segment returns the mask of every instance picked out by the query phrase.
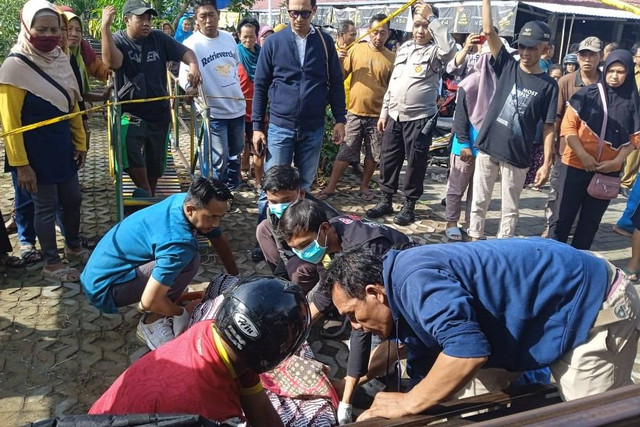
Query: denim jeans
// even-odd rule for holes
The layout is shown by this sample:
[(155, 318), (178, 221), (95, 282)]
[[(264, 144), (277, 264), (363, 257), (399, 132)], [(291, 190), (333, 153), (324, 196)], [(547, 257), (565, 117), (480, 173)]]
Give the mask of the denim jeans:
[(45, 264), (56, 264), (60, 259), (56, 243), (56, 232), (55, 228), (56, 216), (60, 215), (64, 228), (64, 232), (66, 246), (72, 249), (80, 248), (81, 242), (79, 237), (80, 219), (80, 210), (82, 197), (77, 174), (74, 174), (69, 180), (56, 184), (38, 184), (38, 192), (32, 194), (35, 210), (35, 229), (40, 245)]
[[(210, 119), (211, 149), (213, 171), (212, 176), (226, 184), (228, 180), (228, 163), (229, 157), (237, 156), (241, 153), (244, 147), (244, 116), (232, 119)], [(201, 162), (201, 170), (203, 176), (209, 176), (208, 167), (205, 162)], [(209, 146), (208, 142), (205, 137), (205, 143)]]
[(17, 228), (19, 241), (21, 245), (35, 245), (36, 241), (36, 233), (34, 223), (34, 218), (35, 214), (33, 201), (30, 193), (26, 190), (18, 186), (17, 171), (12, 171), (11, 173), (14, 190), (15, 210), (15, 220)]
[(628, 198), (626, 207), (620, 219), (618, 220), (617, 225), (620, 228), (631, 233), (635, 230), (635, 228), (632, 219), (633, 216), (640, 203), (640, 179), (636, 178), (635, 182), (632, 188)]
[[(299, 170), (301, 185), (306, 191), (310, 191), (312, 183), (315, 179), (320, 156), (324, 132), (324, 127), (306, 131), (286, 129), (270, 123), (268, 130), (268, 139), (266, 159), (264, 167), (265, 174), (272, 166), (283, 165), (289, 165), (293, 162), (294, 166)], [(266, 196), (262, 190), (259, 200), (259, 223), (266, 217), (266, 209), (267, 203)]]

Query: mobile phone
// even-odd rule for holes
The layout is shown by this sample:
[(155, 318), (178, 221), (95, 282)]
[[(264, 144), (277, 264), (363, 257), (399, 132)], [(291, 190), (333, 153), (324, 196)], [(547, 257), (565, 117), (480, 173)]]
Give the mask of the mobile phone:
[(486, 41), (486, 36), (482, 34), (480, 34), (475, 44), (484, 44)]

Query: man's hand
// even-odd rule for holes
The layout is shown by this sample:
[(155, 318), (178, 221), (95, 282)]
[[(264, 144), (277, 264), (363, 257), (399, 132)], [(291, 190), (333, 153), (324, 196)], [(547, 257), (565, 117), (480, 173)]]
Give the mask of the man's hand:
[(433, 11), (431, 7), (428, 3), (419, 2), (415, 8), (415, 13), (421, 15), (424, 20), (428, 19), (429, 17), (434, 15)]
[(29, 164), (24, 166), (18, 166), (17, 168), (18, 184), (20, 188), (22, 188), (31, 193), (37, 193), (37, 180), (35, 172)]
[(102, 28), (109, 29), (110, 29), (114, 21), (116, 15), (116, 11), (115, 7), (110, 5), (111, 6), (107, 6), (103, 9), (102, 16)]
[(579, 157), (579, 158), (584, 167), (585, 170), (589, 172), (594, 172), (597, 170), (598, 164), (594, 157), (589, 154), (585, 151), (577, 156)]
[(382, 133), (385, 131), (387, 119), (385, 118), (379, 118), (378, 122), (377, 123), (377, 128), (380, 133)]
[(616, 172), (621, 170), (622, 168), (622, 162), (621, 162), (616, 159), (614, 159), (610, 160), (604, 161), (598, 164), (595, 169), (597, 172), (604, 173)]
[(347, 57), (348, 52), (346, 48), (346, 47), (344, 48), (339, 48), (338, 51), (337, 50), (339, 60), (342, 61)]
[(542, 186), (548, 179), (550, 175), (551, 165), (549, 164), (543, 164), (538, 170), (536, 174), (533, 186), (538, 188)]
[(471, 148), (461, 148), (460, 153), (460, 160), (466, 163), (470, 163), (473, 162), (473, 156)]
[(191, 63), (189, 69), (189, 71), (187, 75), (187, 80), (191, 87), (195, 88), (200, 84), (201, 80), (201, 74), (198, 66), (197, 63)]
[(75, 152), (74, 150), (74, 160), (76, 163), (78, 170), (82, 169), (84, 167), (86, 160), (87, 152), (85, 151), (80, 151), (76, 150)]
[[(336, 123), (333, 128), (333, 134), (332, 138), (333, 142), (337, 145), (341, 144), (344, 140), (345, 136), (345, 124), (343, 123)], [(254, 141), (255, 139), (255, 132), (254, 134)]]
[[(189, 89), (185, 91), (185, 98), (183, 98), (186, 103), (190, 105), (193, 100), (193, 98), (198, 96), (198, 91), (197, 87), (189, 87)], [(206, 100), (202, 100), (203, 103)]]
[(261, 149), (261, 145), (263, 148), (266, 144), (266, 138), (265, 134), (261, 131), (258, 131), (254, 130), (253, 133), (253, 137), (252, 141), (254, 149), (256, 153), (260, 153)]
[(367, 419), (376, 417), (391, 418), (397, 418), (412, 414), (406, 408), (406, 393), (384, 392), (379, 392), (375, 397), (372, 406), (358, 417), (357, 421), (363, 421)]
[(481, 35), (479, 34), (474, 33), (470, 33), (466, 39), (463, 48), (466, 52), (469, 52), (474, 45), (479, 44)]

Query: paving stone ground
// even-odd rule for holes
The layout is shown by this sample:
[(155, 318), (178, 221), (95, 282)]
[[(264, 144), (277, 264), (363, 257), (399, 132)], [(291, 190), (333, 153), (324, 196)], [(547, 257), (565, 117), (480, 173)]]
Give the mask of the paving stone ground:
[[(88, 304), (78, 284), (49, 283), (40, 277), (41, 263), (22, 269), (0, 271), (0, 421), (0, 425), (19, 425), (39, 419), (63, 414), (84, 413), (121, 372), (146, 352), (146, 347), (136, 339), (135, 328), (140, 317), (134, 309), (125, 308), (115, 315), (103, 314)], [(115, 222), (114, 190), (109, 171), (104, 117), (99, 114), (91, 119), (92, 143), (87, 166), (80, 174), (83, 191), (82, 219), (81, 232), (88, 237), (101, 237)], [(237, 193), (234, 211), (224, 218), (223, 225), (243, 275), (268, 272), (264, 262), (252, 263), (249, 253), (255, 242), (254, 227), (257, 216), (257, 194), (249, 191)], [(445, 243), (442, 199), (445, 190), (444, 169), (430, 168), (425, 184), (425, 194), (418, 206), (416, 223), (400, 229), (422, 244)], [(618, 265), (623, 265), (630, 255), (629, 240), (612, 233), (611, 228), (624, 208), (625, 199), (614, 200), (604, 218), (593, 247)], [(540, 235), (544, 227), (543, 207), (546, 193), (525, 190), (522, 197), (521, 217), (517, 231), (520, 236)], [(348, 350), (341, 340), (321, 340), (315, 328), (309, 340), (319, 360), (331, 366), (331, 377), (338, 378), (344, 375)], [(338, 194), (329, 201), (343, 212), (361, 215), (375, 203), (358, 199), (358, 176), (346, 174)], [(202, 290), (213, 276), (222, 272), (220, 264), (209, 248), (202, 252), (202, 266), (192, 286)], [(13, 194), (10, 175), (4, 173), (0, 178), (0, 207), (6, 219), (10, 213)], [(499, 212), (499, 186), (496, 187), (496, 201), (491, 204), (487, 228), (489, 235), (497, 231)], [(16, 234), (12, 234), (12, 242), (17, 250)], [(392, 225), (391, 218), (385, 218), (384, 223)], [(398, 195), (396, 207), (400, 207), (401, 200)], [(188, 176), (181, 169), (181, 177)]]

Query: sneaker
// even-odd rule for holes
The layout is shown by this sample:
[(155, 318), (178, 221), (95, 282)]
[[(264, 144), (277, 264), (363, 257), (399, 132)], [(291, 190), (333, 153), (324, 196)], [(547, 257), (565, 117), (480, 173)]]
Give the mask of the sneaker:
[(393, 195), (384, 193), (381, 201), (377, 203), (374, 207), (366, 211), (366, 215), (370, 218), (377, 218), (394, 213), (392, 202)]
[(398, 225), (405, 226), (415, 221), (415, 217), (414, 213), (416, 200), (405, 199), (405, 201), (401, 210), (394, 218), (393, 222)]
[(146, 315), (143, 315), (137, 327), (137, 336), (139, 340), (145, 343), (152, 350), (153, 350), (165, 343), (171, 341), (174, 337), (172, 322), (172, 318), (164, 317), (150, 324), (145, 324)]

